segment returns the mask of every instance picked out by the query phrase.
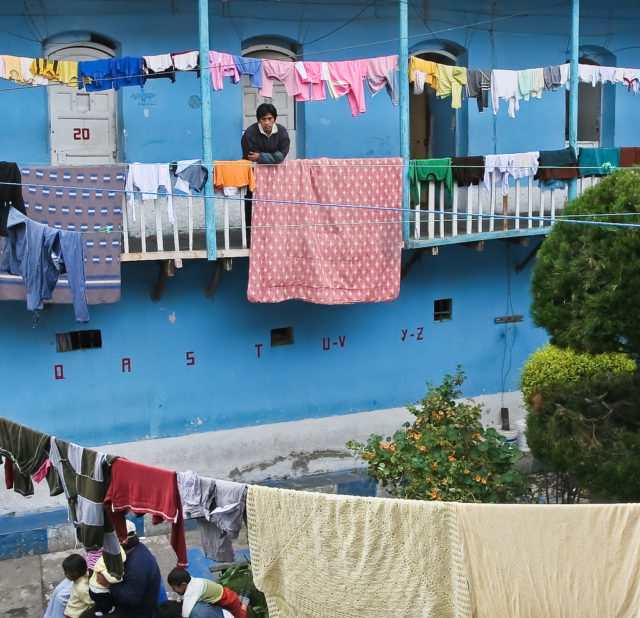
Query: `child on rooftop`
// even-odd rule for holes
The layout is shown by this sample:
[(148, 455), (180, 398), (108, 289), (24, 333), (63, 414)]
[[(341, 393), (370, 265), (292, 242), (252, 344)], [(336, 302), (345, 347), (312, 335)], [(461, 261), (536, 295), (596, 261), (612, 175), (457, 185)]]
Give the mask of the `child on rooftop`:
[(247, 606), (234, 591), (208, 579), (192, 577), (185, 569), (175, 568), (169, 574), (167, 580), (173, 591), (183, 597), (182, 618), (189, 618), (196, 603), (202, 602), (221, 607), (231, 612), (235, 618), (247, 618)]

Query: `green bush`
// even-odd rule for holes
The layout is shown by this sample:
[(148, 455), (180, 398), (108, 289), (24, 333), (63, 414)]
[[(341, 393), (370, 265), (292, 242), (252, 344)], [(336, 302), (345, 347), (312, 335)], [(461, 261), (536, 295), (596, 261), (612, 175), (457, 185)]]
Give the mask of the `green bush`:
[(411, 423), (406, 423), (385, 441), (378, 435), (371, 435), (366, 443), (351, 441), (346, 444), (356, 456), (368, 463), (368, 475), (384, 486), (394, 497), (423, 500), (474, 502), (513, 502), (528, 493), (520, 473), (511, 466), (520, 456), (519, 450), (509, 445), (504, 438), (492, 428), (485, 429), (480, 421), (482, 406), (456, 401), (461, 395), (459, 388), (465, 377), (459, 367), (456, 376), (446, 375), (441, 386), (429, 385), (427, 395), (417, 404), (406, 407), (417, 419)]
[(525, 400), (529, 400), (531, 396), (545, 387), (554, 384), (564, 384), (586, 380), (596, 375), (611, 373), (624, 373), (633, 372), (637, 366), (626, 354), (613, 352), (598, 354), (581, 353), (570, 349), (561, 348), (551, 344), (547, 344), (531, 354), (525, 364), (521, 374), (521, 388)]
[(581, 382), (557, 383), (542, 387), (528, 404), (529, 412), (527, 419), (527, 442), (535, 456), (543, 462), (549, 470), (557, 474), (563, 474), (572, 482), (564, 484), (569, 492), (575, 491), (569, 488), (581, 487), (606, 500), (623, 502), (640, 500), (640, 467), (637, 462), (640, 451), (640, 376), (635, 372), (600, 375)]

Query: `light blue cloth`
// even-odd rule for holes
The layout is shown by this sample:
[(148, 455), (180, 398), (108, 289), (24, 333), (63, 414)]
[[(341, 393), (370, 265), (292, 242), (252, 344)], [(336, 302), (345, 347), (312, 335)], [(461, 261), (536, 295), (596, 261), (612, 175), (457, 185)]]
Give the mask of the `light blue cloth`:
[(190, 618), (224, 618), (223, 610), (219, 606), (215, 606), (208, 603), (201, 602), (197, 602), (194, 607), (190, 614)]
[(56, 587), (53, 592), (45, 613), (43, 618), (64, 618), (64, 612), (69, 599), (71, 589), (73, 582), (65, 577)]
[(261, 88), (263, 84), (262, 69), (262, 59), (258, 58), (253, 58), (238, 56), (232, 56), (237, 69), (241, 75), (245, 74), (250, 76), (250, 86), (257, 88)]

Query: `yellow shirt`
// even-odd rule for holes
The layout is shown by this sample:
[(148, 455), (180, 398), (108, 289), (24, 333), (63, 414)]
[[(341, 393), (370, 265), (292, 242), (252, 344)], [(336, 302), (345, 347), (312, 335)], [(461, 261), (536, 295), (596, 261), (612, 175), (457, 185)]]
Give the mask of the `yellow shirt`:
[(89, 579), (87, 574), (75, 580), (71, 588), (70, 596), (65, 609), (65, 615), (71, 618), (78, 618), (84, 611), (90, 607), (93, 603), (89, 595)]
[(437, 96), (443, 98), (451, 95), (452, 99), (451, 107), (457, 109), (461, 107), (462, 103), (462, 88), (467, 82), (467, 71), (466, 67), (452, 66), (437, 64), (438, 85), (436, 91)]
[(26, 82), (22, 75), (22, 69), (20, 60), (20, 57), (13, 56), (9, 55), (4, 55), (3, 58), (5, 66), (5, 74), (6, 78), (15, 82), (24, 84)]
[(413, 56), (411, 56), (409, 60), (409, 81), (411, 82), (415, 81), (415, 70), (418, 70), (426, 74), (425, 83), (436, 89), (438, 88), (438, 83), (437, 64), (431, 61), (427, 61)]
[(73, 87), (78, 87), (78, 61), (58, 61), (57, 78), (60, 83)]

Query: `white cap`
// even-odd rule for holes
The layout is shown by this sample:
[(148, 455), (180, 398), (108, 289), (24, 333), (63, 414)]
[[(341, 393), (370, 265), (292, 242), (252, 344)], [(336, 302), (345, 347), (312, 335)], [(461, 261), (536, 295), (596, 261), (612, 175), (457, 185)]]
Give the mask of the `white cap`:
[(129, 520), (126, 520), (126, 523), (127, 535), (137, 534), (137, 530), (135, 525), (133, 521)]

